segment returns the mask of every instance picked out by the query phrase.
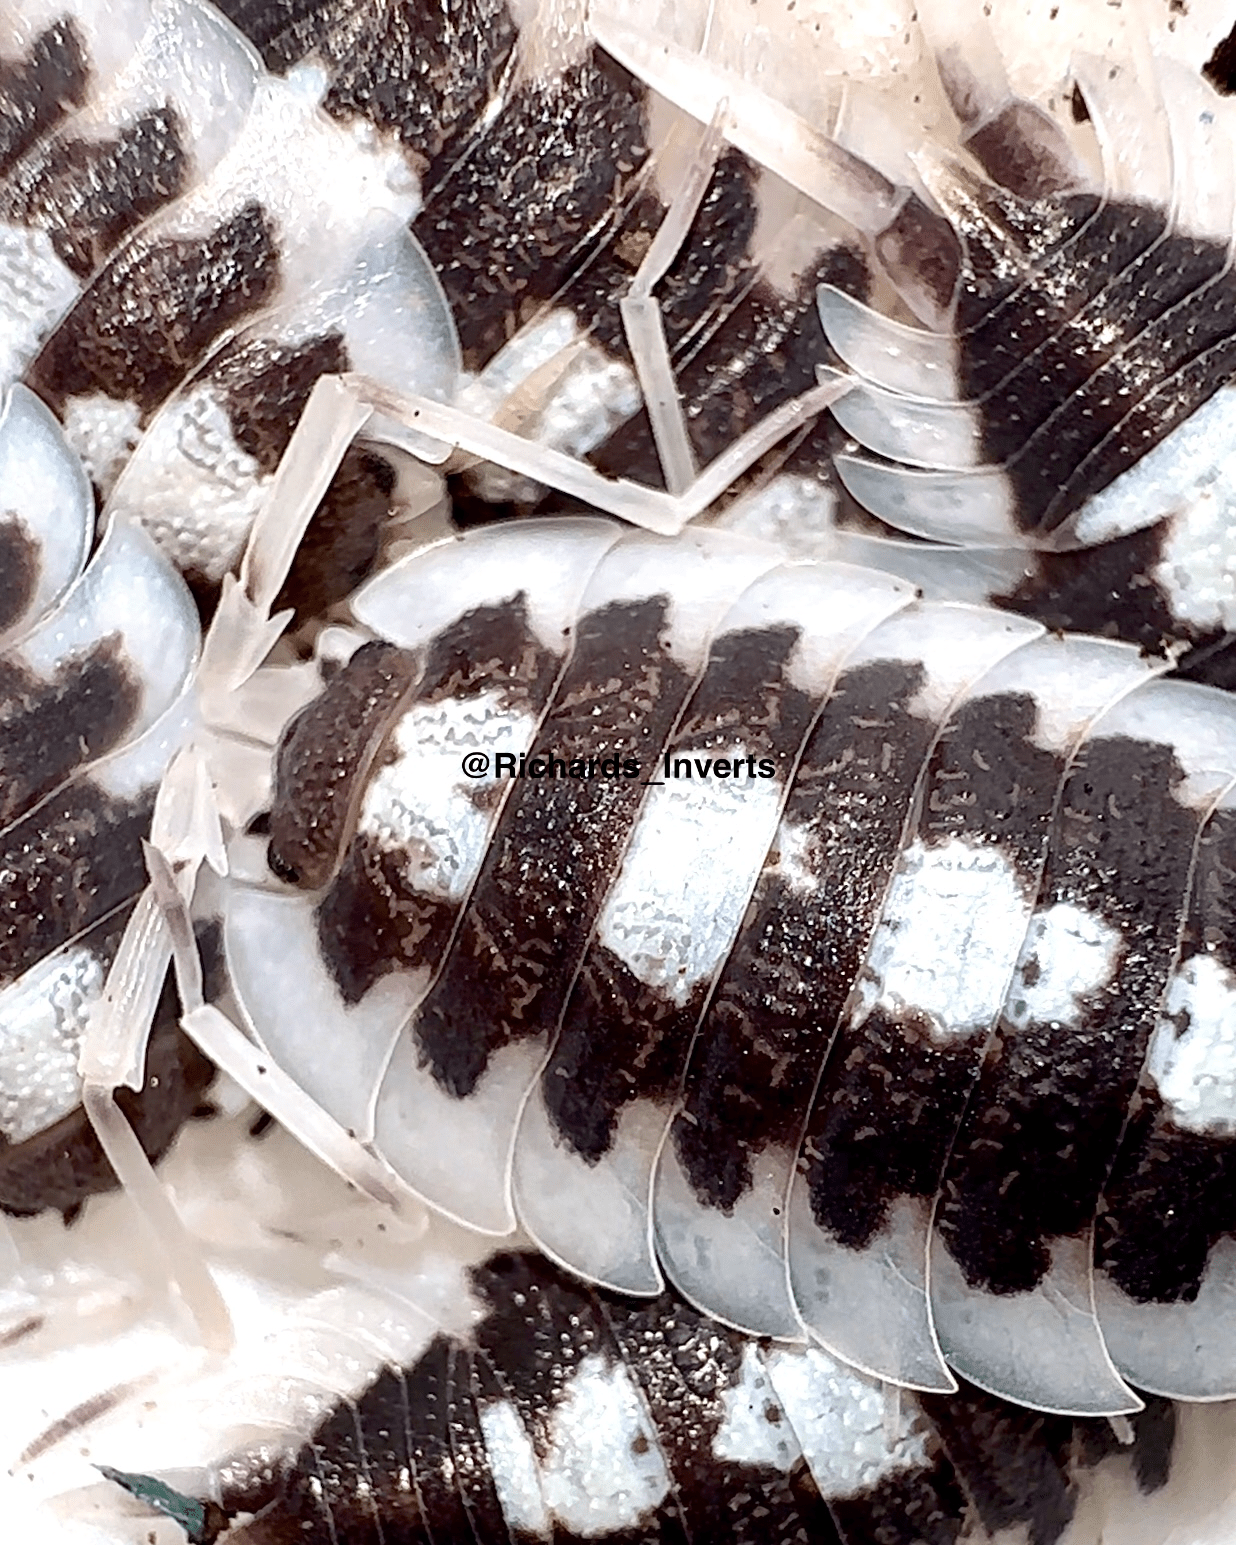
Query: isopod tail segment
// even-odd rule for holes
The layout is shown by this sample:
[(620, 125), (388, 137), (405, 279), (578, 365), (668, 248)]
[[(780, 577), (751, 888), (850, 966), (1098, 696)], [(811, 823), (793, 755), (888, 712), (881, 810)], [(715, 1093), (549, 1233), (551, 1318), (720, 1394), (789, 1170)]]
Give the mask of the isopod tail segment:
[(867, 509), (898, 529), (937, 540), (985, 546), (1017, 545), (1057, 553), (1127, 538), (1159, 524), (1169, 541), (1203, 544), (1202, 526), (1229, 497), (1222, 467), (1232, 413), (1230, 380), (1236, 355), (1232, 332), (1234, 177), (1232, 119), (1205, 81), (1160, 60), (1109, 66), (1078, 55), (1072, 72), (1096, 132), (1105, 172), (1101, 189), (1065, 166), (1063, 131), (1029, 104), (1009, 100), (997, 57), (974, 44), (969, 23), (942, 6), (923, 13), (944, 85), (963, 129), (962, 143), (982, 161), (987, 176), (933, 153), (916, 158), (923, 183), (959, 239), (948, 302), (928, 332), (885, 317), (832, 289), (821, 290), (821, 314), (828, 342), (861, 382), (834, 410), (841, 425), (879, 459), (844, 454), (836, 465), (847, 490)]

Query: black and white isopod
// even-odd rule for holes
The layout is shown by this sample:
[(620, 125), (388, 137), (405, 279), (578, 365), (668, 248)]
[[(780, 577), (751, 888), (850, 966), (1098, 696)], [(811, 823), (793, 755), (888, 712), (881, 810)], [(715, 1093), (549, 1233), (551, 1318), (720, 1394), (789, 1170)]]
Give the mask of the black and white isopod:
[[(418, 555), (357, 598), (350, 631), (323, 636), (320, 695), (283, 743), (266, 839), (234, 841), (222, 936), (235, 999), (270, 1060), (442, 1209), (499, 1233), (516, 1220), (587, 1279), (654, 1296), (664, 1272), (697, 1304), (752, 1333), (815, 1336), (865, 1368), (918, 1388), (945, 1389), (951, 1366), (1048, 1410), (1133, 1410), (1121, 1371), (1142, 1387), (1210, 1397), (1230, 1390), (1220, 1331), (1227, 1255), (1226, 880), (1227, 708), (1213, 692), (1154, 680), (1161, 666), (1102, 638), (1045, 636), (1037, 624), (956, 602), (1002, 596), (1017, 610), (1147, 644), (1221, 642), (1225, 600), (1207, 592), (1208, 530), (1174, 509), (1144, 533), (1117, 522), (1100, 554), (959, 558), (808, 533), (836, 562), (782, 571), (776, 554), (705, 535), (672, 547), (586, 523), (517, 529)], [(324, 288), (302, 291), (315, 166), (301, 153), (282, 205), (260, 160), (213, 182), (204, 141), (186, 151), (162, 139), (187, 194), (110, 260), (125, 223), (61, 230), (37, 175), (11, 203), (80, 280), (105, 265), (65, 318), (30, 324), (30, 345), (52, 332), (29, 377), (63, 414), (118, 514), (137, 515), (210, 593), (262, 496), (309, 376), (348, 363), (380, 376), (409, 357), (364, 323), (402, 285), (441, 323), (441, 299), (390, 222), (358, 238), (340, 201)], [(1006, 458), (989, 407), (1036, 398), (974, 388), (973, 319), (923, 283), (922, 257), (860, 221), (886, 271), (940, 330), (913, 335), (829, 291), (824, 330), (842, 359), (872, 379), (842, 400), (840, 421), (883, 460), (843, 459), (840, 484), (811, 436), (758, 469), (725, 523), (784, 532), (787, 485), (818, 511), (854, 493), (887, 521), (934, 531), (910, 507), (930, 478), (960, 509), (998, 514), (976, 534), (1043, 548), (1014, 475), (971, 465)], [(962, 295), (1017, 352), (1010, 317), (1053, 285), (1061, 297), (1052, 335), (1091, 407), (1106, 380), (1072, 334), (1142, 333), (1141, 299), (1165, 305), (1176, 268), (1212, 299), (1227, 294), (1222, 241), (1182, 242), (1181, 228), (1215, 190), (1169, 179), (1116, 198), (1070, 183), (1075, 230), (1031, 187), (1009, 188), (1008, 139), (995, 135), (994, 184), (932, 183), (961, 243)], [(488, 289), (495, 253), (519, 257), (519, 240), (456, 261), (454, 215), (476, 202), (463, 156), (421, 219), (474, 370), (528, 313)], [(718, 376), (709, 350), (751, 295), (741, 219), (699, 228), (679, 290), (682, 380)], [(722, 441), (762, 401), (758, 365), (790, 338), (806, 353), (771, 391), (804, 388), (824, 345), (801, 326), (818, 272), (788, 301), (766, 290), (733, 415), (694, 420)], [(334, 119), (373, 118), (368, 48), (339, 56), (348, 16), (331, 12), (324, 45), (310, 16), (266, 44), (327, 73)], [(451, 1462), (473, 1464), (472, 1536), (516, 1528), (483, 1511), (503, 1484), (500, 1421), (467, 1348), (453, 1399), (496, 1425), (457, 1431)], [(510, 89), (505, 21), (480, 52), (497, 164), (537, 130), (539, 96)], [(316, 116), (315, 82), (256, 85), (270, 124), (293, 121), (370, 176), (372, 144), (346, 144)], [(886, 363), (912, 340), (953, 380), (948, 412), (914, 405)], [(606, 229), (627, 265), (648, 236), (651, 185), (627, 168), (605, 194), (640, 216)], [(734, 1367), (807, 1353), (758, 1351), (649, 1295), (648, 1334), (681, 1317)], [(302, 1503), (332, 1536), (331, 1466), (354, 1421), (346, 1412), (319, 1445)], [(581, 114), (642, 164), (645, 98), (624, 84), (621, 114)], [(173, 319), (171, 346), (125, 356), (124, 307), (135, 298)], [(456, 365), (448, 317), (420, 375), (394, 375), (399, 388), (450, 392)], [(1203, 518), (1218, 485), (1204, 456), (1148, 483), (1192, 481)], [(637, 423), (600, 451), (601, 464), (631, 472), (648, 430)], [(730, 215), (750, 171), (726, 154), (711, 215)], [(516, 776), (467, 780), (463, 747), (511, 758)], [(895, 210), (954, 253), (948, 228), (919, 199)], [(344, 1459), (336, 1472), (362, 1501), (383, 1467)], [(968, 241), (975, 207), (1007, 218), (988, 246)], [(590, 55), (579, 92), (597, 100), (613, 65)], [(413, 199), (397, 174), (378, 197), (399, 222)], [(588, 1292), (550, 1274), (571, 1315), (587, 1317)], [(517, 776), (537, 752), (562, 761), (565, 777)], [(824, 1515), (799, 1497), (783, 1521), (822, 1531)], [(544, 1476), (524, 1496), (528, 1532), (552, 1485)], [(1090, 79), (1086, 96), (1100, 126), (1113, 89)], [(508, 479), (470, 467), (470, 500)], [(700, 322), (693, 308), (708, 278), (723, 298)], [(199, 300), (182, 319), (170, 281), (177, 273)], [(975, 251), (1013, 288), (983, 291)], [(1165, 437), (1195, 401), (1181, 399), (1153, 425)], [(629, 380), (596, 421), (631, 412)], [(209, 353), (229, 318), (252, 329)], [(1151, 604), (1105, 614), (1111, 591)], [(1173, 117), (1178, 150), (1202, 120)], [(914, 491), (896, 461), (927, 462)], [(25, 663), (45, 685), (60, 656)], [(483, 92), (455, 102), (472, 126)], [(451, 114), (435, 127), (453, 157)], [(595, 275), (576, 283), (577, 320)]]
[[(951, 1388), (945, 1360), (1008, 1397), (1074, 1414), (1137, 1408), (1109, 1360), (1091, 1299), (1092, 1230), (1152, 1036), (1146, 1099), (1180, 1142), (1206, 1134), (1210, 1206), (1222, 1210), (1225, 1072), (1191, 1058), (1161, 1006), (1196, 977), (1179, 944), (1217, 901), (1215, 871), (1189, 904), (1202, 832), (1217, 838), (1233, 755), (1230, 700), (1216, 689), (1165, 680), (1128, 645), (1052, 634), (1004, 613), (922, 598), (886, 575), (836, 564), (771, 567), (717, 535), (666, 544), (593, 523), (500, 527), (408, 558), (358, 593), (354, 613), (376, 633), (293, 724), (281, 749), (269, 822), (273, 882), (228, 890), (224, 936), (232, 987), (263, 1046), (345, 1128), (365, 1138), (418, 1193), (469, 1225), (500, 1234), (519, 1222), (557, 1259), (622, 1292), (656, 1293), (662, 1268), (688, 1299), (751, 1334), (816, 1337), (868, 1371), (915, 1388)], [(1181, 1218), (1167, 1164), (1158, 1164), (1159, 1200), (1138, 1192), (1134, 1218), (1103, 1202), (1103, 1237), (1126, 1253), (1108, 1288), (1127, 1370), (1141, 1385), (1186, 1392), (1152, 1305), (1196, 1298), (1201, 1277), (1145, 1292), (1140, 1284), (1159, 1248), (1149, 1217)], [(1192, 1250), (1201, 1265), (1229, 1227), (1212, 1213)], [(1068, 1338), (1046, 1311), (1060, 1293), (1073, 1307)], [(934, 1287), (927, 1282), (929, 1224), (936, 1201)], [(1189, 1314), (1196, 1335), (1208, 1317), (1204, 1293)]]

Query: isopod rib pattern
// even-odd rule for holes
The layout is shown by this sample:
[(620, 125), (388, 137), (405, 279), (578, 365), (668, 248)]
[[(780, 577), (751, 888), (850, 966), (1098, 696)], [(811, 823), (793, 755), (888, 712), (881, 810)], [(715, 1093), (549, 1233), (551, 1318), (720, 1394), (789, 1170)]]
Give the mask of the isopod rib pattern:
[[(771, 566), (767, 552), (715, 531), (669, 542), (581, 518), (489, 529), (412, 555), (361, 589), (353, 616), (375, 638), (329, 678), (284, 742), (269, 821), (274, 878), (228, 889), (224, 941), (234, 988), (263, 1045), (337, 1122), (369, 1141), (406, 1183), (447, 1214), (496, 1235), (522, 1224), (553, 1259), (617, 1291), (654, 1295), (666, 1277), (697, 1306), (749, 1334), (816, 1341), (867, 1372), (924, 1391), (952, 1389), (950, 1367), (1003, 1396), (1064, 1414), (1116, 1414), (1140, 1405), (1125, 1381), (1178, 1395), (1217, 1394), (1226, 1372), (1221, 1313), (1234, 1217), (1227, 1208), (1232, 988), (1215, 930), (1226, 903), (1222, 843), (1236, 767), (1236, 715), (1219, 690), (1169, 679), (1128, 645), (1044, 629), (844, 562)], [(1184, 1341), (1215, 1348), (1195, 1362)]]

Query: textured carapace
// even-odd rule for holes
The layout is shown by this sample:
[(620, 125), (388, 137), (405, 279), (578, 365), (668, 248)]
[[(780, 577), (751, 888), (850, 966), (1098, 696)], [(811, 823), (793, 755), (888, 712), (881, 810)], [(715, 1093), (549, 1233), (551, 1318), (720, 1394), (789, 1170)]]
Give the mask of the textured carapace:
[[(767, 551), (715, 531), (669, 542), (589, 520), (497, 526), (410, 556), (360, 590), (352, 614), (381, 640), (358, 651), (287, 733), (269, 815), (274, 872), (303, 882), (231, 887), (225, 905), (224, 948), (235, 991), (264, 1046), (341, 1126), (363, 1137), (419, 1194), (471, 1226), (501, 1234), (519, 1222), (558, 1260), (619, 1291), (655, 1294), (665, 1273), (689, 1300), (752, 1334), (814, 1337), (858, 1366), (914, 1388), (950, 1389), (949, 1364), (1013, 1399), (1074, 1414), (1136, 1409), (1117, 1367), (1142, 1386), (1219, 1394), (1220, 1299), (1234, 1224), (1227, 1205), (1230, 986), (1223, 957), (1225, 803), (1236, 774), (1236, 712), (1223, 691), (1168, 679), (1135, 649), (950, 600), (942, 571), (934, 599), (885, 574), (842, 562), (774, 566)], [(1098, 1218), (1101, 1297), (1120, 1349), (1114, 1367), (1095, 1310), (1090, 1272)], [(1185, 1323), (1216, 1347), (1202, 1372), (1165, 1328)], [(1074, 1308), (1066, 1335), (1053, 1304), (1062, 1292)], [(371, 705), (407, 680), (394, 713)], [(315, 758), (311, 729), (331, 724)]]
[[(1236, 1391), (1225, 1313), (1236, 1264), (1232, 846), (1236, 733), (1225, 699), (1161, 676), (1178, 657), (1197, 680), (1227, 684), (1232, 197), (1230, 114), (1190, 73), (1159, 60), (1144, 81), (1078, 60), (1074, 75), (1102, 156), (1074, 154), (1090, 132), (1017, 99), (932, 36), (965, 163), (874, 144), (855, 108), (832, 140), (770, 103), (769, 133), (731, 73), (630, 36), (611, 16), (546, 39), (537, 8), (478, 3), (231, 5), (72, 2), (62, 17), (0, 45), (0, 366), (54, 410), (107, 509), (95, 547), (90, 489), (44, 407), (15, 387), (1, 427), (0, 707), (0, 1207), (71, 1211), (110, 1174), (77, 1106), (79, 1042), (139, 889), (155, 791), (190, 722), (197, 625), (166, 553), (210, 612), (318, 377), (355, 370), (392, 392), (434, 396), (652, 489), (662, 482), (642, 360), (620, 312), (699, 132), (672, 128), (658, 86), (726, 140), (658, 294), (691, 468), (828, 374), (851, 390), (767, 454), (706, 515), (721, 531), (664, 543), (569, 514), (420, 553), (353, 595), (382, 552), (408, 449), (444, 455), (386, 419), (344, 462), (280, 599), (316, 623), (339, 607), (311, 666), (283, 655), (266, 682), (272, 727), (315, 670), (322, 688), (257, 781), (223, 788), (235, 878), (203, 904), (209, 996), (248, 1017), (269, 1060), (439, 1209), (497, 1235), (520, 1223), (573, 1277), (509, 1254), (477, 1281), (488, 1314), (473, 1341), (443, 1342), (331, 1419), (239, 1537), (272, 1540), (307, 1517), (376, 1538), (393, 1515), (417, 1538), (606, 1537), (577, 1508), (591, 1400), (631, 1429), (621, 1538), (698, 1538), (718, 1525), (711, 1493), (751, 1505), (735, 1538), (965, 1539), (1018, 1523), (1051, 1542), (1071, 1510), (1070, 1448), (1097, 1443), (1091, 1429), (1027, 1424), (968, 1388), (950, 1405), (951, 1370), (1052, 1413), (1137, 1412), (1136, 1387), (1202, 1399)], [(166, 1148), (209, 1074), (175, 1029), (168, 995), (132, 1120), (152, 1155)], [(528, 513), (544, 486), (465, 456), (448, 468), (456, 522)], [(897, 1470), (837, 1478), (815, 1426), (831, 1410), (821, 1379)], [(528, 1302), (567, 1338), (532, 1371), (511, 1362)], [(897, 1419), (820, 1348), (913, 1390)], [(889, 527), (976, 550), (887, 539)]]
[(319, 1530), (325, 1538), (496, 1541), (727, 1541), (747, 1545), (804, 1540), (830, 1545), (973, 1545), (1019, 1526), (1036, 1545), (1055, 1545), (1070, 1524), (1089, 1471), (1106, 1461), (1133, 1470), (1145, 1494), (1163, 1487), (1175, 1464), (1174, 1412), (1169, 1402), (1155, 1399), (1137, 1418), (1125, 1457), (1106, 1422), (1034, 1417), (969, 1387), (956, 1397), (902, 1396), (893, 1408), (878, 1384), (844, 1367), (820, 1350), (762, 1345), (718, 1325), (669, 1292), (642, 1304), (583, 1286), (537, 1255), (501, 1251), (470, 1269), (466, 1290), (478, 1307), (475, 1327), (463, 1334), (426, 1328), (420, 1353), (381, 1369), (358, 1397), (333, 1402), (301, 1444), (273, 1459), (268, 1446), (221, 1455), (210, 1499), (202, 1503), (138, 1473), (110, 1473), (139, 1499), (177, 1518), (196, 1545), (269, 1545)]

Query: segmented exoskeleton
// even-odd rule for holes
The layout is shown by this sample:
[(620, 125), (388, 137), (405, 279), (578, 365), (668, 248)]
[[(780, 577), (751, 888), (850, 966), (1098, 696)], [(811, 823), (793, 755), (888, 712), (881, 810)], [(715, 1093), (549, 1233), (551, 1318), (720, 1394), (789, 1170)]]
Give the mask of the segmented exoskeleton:
[[(733, 145), (697, 150), (710, 182), (660, 290), (668, 356), (689, 411), (677, 444), (664, 413), (636, 411), (654, 375), (619, 301), (673, 198), (632, 38), (603, 19), (554, 50), (502, 14), (384, 12), (376, 28), (353, 6), (239, 16), (279, 79), (264, 78), (212, 11), (157, 6), (129, 74), (99, 108), (70, 27), (39, 41), (92, 121), (130, 125), (90, 163), (103, 199), (66, 197), (88, 122), (31, 108), (0, 195), (53, 301), (22, 319), (12, 357), (64, 420), (111, 512), (107, 538), (55, 623), (88, 607), (90, 650), (29, 651), (30, 625), (59, 594), (19, 518), (0, 528), (13, 548), (14, 804), (107, 786), (112, 746), (149, 746), (191, 664), (159, 659), (106, 608), (144, 561), (189, 660), (193, 631), (180, 589), (128, 523), (140, 519), (212, 606), (316, 377), (351, 368), (376, 381), (381, 407), (424, 391), (621, 475), (683, 493), (696, 468), (831, 367), (840, 403), (751, 464), (707, 519), (776, 546), (705, 536), (670, 545), (568, 520), (423, 553), (354, 599), (351, 633), (323, 633), (313, 664), (262, 674), (269, 730), (320, 684), (280, 751), (274, 795), (219, 776), (235, 882), (199, 906), (208, 998), (250, 1020), (263, 1050), (324, 1112), (442, 1209), (496, 1233), (519, 1221), (585, 1278), (639, 1295), (660, 1291), (660, 1268), (695, 1303), (751, 1333), (815, 1337), (865, 1369), (918, 1389), (949, 1388), (948, 1365), (1045, 1410), (1131, 1412), (1138, 1401), (1121, 1379), (1195, 1398), (1230, 1392), (1221, 1315), (1230, 1252), (1226, 850), (1231, 729), (1217, 695), (1154, 679), (1188, 645), (1194, 674), (1220, 680), (1231, 587), (1210, 564), (1223, 533), (1230, 174), (1185, 180), (1201, 146), (1228, 146), (1214, 108), (1182, 75), (1166, 77), (1177, 176), (1141, 183), (1154, 150), (1118, 151), (1119, 90), (1077, 70), (1107, 155), (1108, 195), (1075, 162), (1063, 133), (938, 49), (964, 141), (994, 180), (935, 166), (914, 191), (820, 140), (809, 192), (855, 219), (857, 236), (800, 207), (798, 262), (780, 267), (753, 237), (770, 204), (755, 131), (720, 110), (732, 83), (702, 64), (682, 89)], [(117, 937), (97, 951), (69, 908), (57, 935), (17, 954), (17, 1013), (54, 1011), (60, 1104), (18, 1067), (9, 1169), (24, 1186), (47, 1116), (73, 1110), (75, 1047)], [(286, 591), (307, 618), (345, 597), (378, 552), (400, 457), (355, 451), (315, 528), (317, 588)], [(527, 465), (451, 464), (460, 516), (531, 508), (560, 465), (531, 452)], [(227, 61), (232, 128), (192, 94), (155, 101), (168, 36)], [(997, 548), (961, 555), (873, 538), (854, 498), (890, 525)], [(28, 1200), (70, 1211), (96, 1183), (80, 1167)], [(473, 744), (523, 772), (470, 782), (455, 763)], [(238, 829), (268, 804), (271, 875)], [(142, 762), (143, 829), (174, 738)], [(1047, 636), (1009, 611), (1146, 646)], [(150, 1148), (160, 1149), (202, 1085), (197, 1064)], [(42, 725), (79, 699), (62, 766)], [(932, 333), (880, 318), (890, 282)], [(294, 161), (274, 188), (260, 153), (279, 137)], [(635, 488), (621, 508), (656, 525), (666, 506)], [(834, 457), (847, 433), (885, 459)], [(586, 480), (567, 491), (608, 508), (609, 488)], [(786, 547), (833, 563), (779, 571)], [(544, 781), (526, 773), (539, 754), (567, 770)], [(121, 900), (92, 898), (118, 936)], [(387, 420), (378, 436), (430, 452)], [(204, 1040), (219, 1026), (205, 1008), (189, 1017)], [(392, 340), (393, 299), (415, 310)]]

